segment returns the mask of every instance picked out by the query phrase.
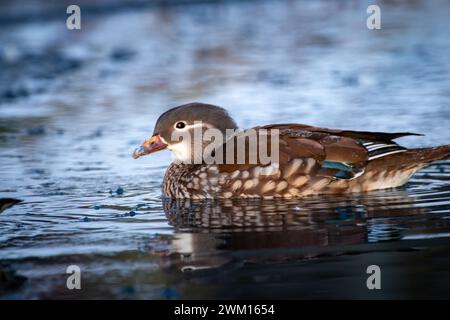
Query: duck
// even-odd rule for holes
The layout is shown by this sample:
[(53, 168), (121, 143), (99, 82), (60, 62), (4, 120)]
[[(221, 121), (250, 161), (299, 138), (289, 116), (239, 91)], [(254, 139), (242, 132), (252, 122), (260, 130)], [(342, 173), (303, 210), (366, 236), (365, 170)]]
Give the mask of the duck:
[[(302, 124), (292, 123), (263, 125), (244, 130), (239, 129), (235, 121), (224, 108), (214, 105), (195, 102), (175, 107), (163, 113), (157, 120), (151, 137), (145, 140), (131, 155), (136, 159), (163, 150), (170, 150), (174, 156), (174, 160), (168, 167), (163, 178), (162, 189), (163, 196), (177, 199), (282, 198), (300, 198), (313, 195), (326, 194), (342, 194), (368, 192), (375, 190), (401, 187), (419, 170), (429, 165), (433, 161), (450, 157), (450, 144), (434, 147), (409, 149), (396, 143), (395, 139), (407, 136), (420, 136), (421, 134), (406, 132), (396, 132), (390, 133), (323, 128)], [(259, 150), (266, 149), (266, 155)]]

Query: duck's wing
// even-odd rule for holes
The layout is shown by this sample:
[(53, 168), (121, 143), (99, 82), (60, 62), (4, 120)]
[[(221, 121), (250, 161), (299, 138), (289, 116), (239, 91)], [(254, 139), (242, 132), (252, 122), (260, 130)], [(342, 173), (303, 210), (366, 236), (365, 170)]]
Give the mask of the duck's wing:
[[(283, 132), (296, 131), (304, 131), (324, 134), (330, 136), (350, 138), (351, 139), (364, 147), (367, 152), (368, 161), (374, 160), (379, 158), (406, 151), (407, 149), (392, 141), (398, 138), (408, 136), (423, 136), (422, 134), (407, 132), (397, 132), (389, 133), (381, 132), (359, 131), (324, 128), (300, 124), (282, 124), (278, 125), (270, 125), (261, 128), (270, 129), (278, 129)], [(344, 151), (339, 144), (333, 146), (342, 152)]]
[[(329, 129), (296, 124), (279, 124), (253, 128), (257, 133), (268, 132), (267, 150), (271, 150), (271, 143), (270, 132), (278, 129), (278, 152), (279, 156), (277, 161), (279, 178), (288, 177), (295, 172), (295, 176), (310, 176), (324, 177), (332, 179), (353, 179), (363, 174), (366, 166), (372, 160), (389, 155), (406, 151), (406, 149), (391, 140), (404, 136), (417, 134), (404, 132), (398, 133), (389, 133), (356, 131)], [(256, 151), (250, 149), (250, 140), (245, 140), (246, 159), (245, 163), (224, 164), (220, 166), (220, 172), (233, 172), (253, 170), (259, 172), (260, 168), (268, 166), (257, 156), (258, 162), (250, 161), (250, 155)], [(235, 160), (238, 148), (234, 140)], [(278, 171), (268, 169), (270, 173)]]
[(423, 136), (422, 134), (407, 132), (399, 132), (389, 133), (381, 132), (359, 131), (326, 128), (318, 127), (311, 126), (302, 124), (276, 124), (274, 125), (270, 125), (259, 127), (265, 129), (294, 130), (306, 130), (306, 131), (322, 133), (338, 136), (351, 138), (356, 139), (360, 139), (372, 141), (384, 141), (388, 142), (404, 136)]

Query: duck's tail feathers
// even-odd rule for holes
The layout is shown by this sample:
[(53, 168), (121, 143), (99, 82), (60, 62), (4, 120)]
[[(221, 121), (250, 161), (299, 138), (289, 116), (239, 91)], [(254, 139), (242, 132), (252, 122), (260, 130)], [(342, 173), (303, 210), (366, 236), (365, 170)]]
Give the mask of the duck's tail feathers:
[(448, 158), (450, 157), (450, 145), (443, 145), (441, 146), (434, 147), (428, 148), (422, 148), (409, 150), (409, 152), (413, 157), (415, 160), (426, 165), (433, 161)]
[(436, 160), (444, 159), (450, 157), (450, 145), (444, 145), (442, 146), (433, 147), (429, 148), (424, 148), (410, 149), (404, 152), (394, 154), (381, 158), (370, 161), (369, 165), (377, 167), (394, 168), (402, 169), (403, 168), (416, 168), (416, 170), (420, 169), (427, 166), (432, 162)]
[(413, 174), (419, 170), (430, 165), (431, 162), (450, 157), (450, 144), (442, 146), (427, 148), (412, 149), (396, 153), (383, 157), (377, 158), (369, 162), (365, 169), (365, 173), (371, 173), (379, 178), (379, 181), (373, 182), (373, 179), (364, 180), (364, 177), (368, 177), (368, 175), (364, 174), (359, 182), (366, 183), (365, 190), (369, 190), (398, 187), (404, 185)]

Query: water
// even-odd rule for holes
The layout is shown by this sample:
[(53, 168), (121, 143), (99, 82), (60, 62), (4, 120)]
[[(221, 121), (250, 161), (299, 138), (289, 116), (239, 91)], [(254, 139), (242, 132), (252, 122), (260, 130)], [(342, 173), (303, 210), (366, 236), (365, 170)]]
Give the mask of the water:
[[(366, 29), (365, 2), (292, 1), (229, 2), (171, 5), (121, 5), (111, 0), (111, 8), (95, 2), (82, 3), (82, 31), (66, 31), (64, 9), (55, 1), (42, 6), (30, 1), (23, 8), (13, 1), (5, 1), (0, 6), (0, 198), (17, 198), (25, 201), (0, 213), (0, 298), (149, 298), (153, 299), (200, 298), (450, 298), (450, 160), (439, 161), (414, 176), (404, 188), (343, 196), (319, 196), (287, 201), (239, 201), (179, 202), (161, 199), (160, 183), (171, 157), (166, 151), (133, 161), (131, 151), (150, 135), (156, 118), (169, 107), (196, 100), (226, 107), (241, 127), (272, 123), (297, 122), (329, 127), (379, 131), (410, 131), (426, 133), (426, 137), (403, 138), (398, 141), (410, 147), (448, 144), (450, 139), (450, 92), (449, 29), (450, 5), (444, 1), (382, 2), (382, 30), (374, 31)], [(382, 290), (366, 290), (366, 266), (378, 264), (382, 271)], [(82, 290), (66, 290), (66, 267), (75, 264), (82, 269)]]

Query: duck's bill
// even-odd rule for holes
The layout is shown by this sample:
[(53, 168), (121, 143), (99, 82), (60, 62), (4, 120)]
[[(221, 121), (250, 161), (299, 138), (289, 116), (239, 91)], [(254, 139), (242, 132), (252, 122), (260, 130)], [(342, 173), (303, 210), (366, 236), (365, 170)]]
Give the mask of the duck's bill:
[(164, 143), (161, 138), (157, 133), (156, 135), (154, 135), (149, 139), (145, 141), (142, 145), (133, 152), (133, 158), (136, 159), (142, 156), (150, 154), (164, 149), (167, 148), (167, 144)]

